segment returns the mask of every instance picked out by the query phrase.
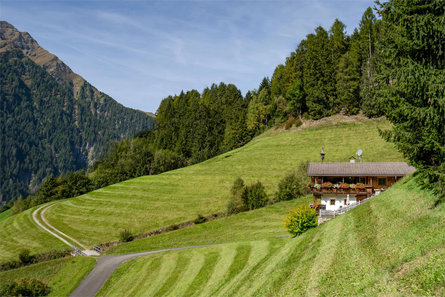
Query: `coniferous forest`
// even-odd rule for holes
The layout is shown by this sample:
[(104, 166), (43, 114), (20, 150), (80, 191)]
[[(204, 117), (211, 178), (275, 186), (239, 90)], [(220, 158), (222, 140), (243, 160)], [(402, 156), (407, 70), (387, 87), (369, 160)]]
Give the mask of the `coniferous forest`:
[(138, 111), (127, 109), (103, 93), (100, 105), (91, 99), (92, 86), (85, 82), (80, 89), (78, 98), (74, 98), (72, 88), (69, 84), (58, 81), (19, 50), (0, 53), (0, 84), (1, 88), (0, 129), (1, 140), (0, 163), (1, 196), (6, 201), (35, 192), (45, 178), (51, 175), (56, 176), (83, 169), (104, 155), (108, 148), (108, 142), (119, 140), (124, 136), (131, 136), (142, 129), (153, 127), (153, 119)]
[[(235, 85), (222, 83), (214, 84), (200, 92), (196, 90), (186, 91), (163, 99), (156, 113), (156, 128), (115, 144), (106, 156), (94, 164), (85, 175), (86, 191), (137, 176), (160, 173), (172, 169), (203, 161), (216, 155), (241, 146), (268, 128), (281, 125), (286, 128), (301, 123), (302, 119), (318, 119), (339, 113), (351, 115), (361, 112), (369, 117), (386, 116), (395, 127), (390, 131), (381, 131), (382, 136), (396, 145), (410, 163), (419, 169), (418, 174), (423, 175), (423, 185), (432, 188), (441, 197), (445, 196), (444, 162), (445, 76), (445, 36), (444, 5), (442, 1), (403, 1), (393, 0), (383, 4), (377, 3), (376, 16), (370, 7), (365, 11), (358, 26), (350, 35), (346, 34), (345, 24), (336, 19), (330, 28), (318, 27), (297, 45), (296, 49), (286, 58), (284, 63), (277, 66), (271, 77), (262, 79), (257, 89), (251, 90), (244, 96)], [(32, 204), (32, 197), (20, 202), (20, 209), (54, 199), (66, 198), (79, 194), (60, 191), (68, 188), (72, 175), (50, 178), (36, 194)], [(67, 170), (74, 170), (74, 165), (68, 165)]]

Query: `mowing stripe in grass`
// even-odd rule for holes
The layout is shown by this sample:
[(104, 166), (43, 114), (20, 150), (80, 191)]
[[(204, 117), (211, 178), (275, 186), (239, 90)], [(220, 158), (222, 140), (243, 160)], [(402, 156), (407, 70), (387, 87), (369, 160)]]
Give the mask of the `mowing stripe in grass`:
[[(114, 271), (114, 272), (103, 286), (98, 292), (95, 296), (107, 296), (111, 293), (116, 293), (115, 291), (119, 292), (121, 286), (120, 284), (125, 282), (130, 281), (134, 284), (134, 277), (124, 272), (128, 271), (132, 269), (136, 269), (142, 273), (146, 272), (145, 266), (151, 266), (152, 261), (148, 260), (144, 264), (136, 261), (129, 261), (123, 264)], [(135, 285), (134, 288), (138, 288)]]
[(169, 276), (165, 281), (162, 286), (154, 295), (157, 296), (161, 296), (165, 295), (170, 291), (177, 281), (179, 277), (184, 271), (186, 269), (190, 262), (190, 257), (189, 255), (183, 256), (183, 253), (178, 253), (178, 256), (175, 264), (176, 264)]
[(205, 262), (205, 257), (202, 251), (194, 251), (193, 256), (190, 260), (188, 267), (182, 271), (182, 273), (171, 291), (169, 293), (170, 296), (185, 296), (185, 293), (199, 272), (202, 268)]
[(197, 275), (196, 275), (184, 294), (184, 296), (191, 296), (195, 294), (199, 289), (204, 287), (207, 282), (209, 281), (210, 277), (214, 271), (216, 264), (220, 257), (219, 252), (210, 252), (206, 254), (206, 255), (202, 266)]
[(233, 277), (231, 281), (226, 283), (223, 289), (219, 292), (218, 296), (230, 296), (234, 294), (229, 292), (237, 285), (239, 284), (241, 280), (245, 279), (245, 277), (251, 270), (253, 268), (263, 259), (267, 256), (270, 249), (270, 243), (268, 240), (249, 242), (252, 247), (249, 258), (246, 264), (242, 269), (238, 271), (235, 277)]
[(259, 273), (261, 273), (261, 271), (264, 266), (277, 251), (283, 246), (283, 242), (281, 241), (272, 240), (268, 239), (269, 243), (267, 253), (265, 257), (264, 257), (251, 268), (247, 274), (243, 275), (243, 278), (239, 280), (237, 284), (233, 286), (232, 287), (231, 291), (228, 292), (228, 295), (235, 295), (236, 291), (237, 293), (241, 287), (242, 286), (246, 283), (253, 279), (255, 279), (255, 275)]
[(331, 223), (332, 224), (325, 224), (321, 226), (318, 231), (320, 233), (322, 232), (321, 236), (322, 238), (321, 247), (319, 251), (316, 255), (313, 260), (314, 264), (310, 270), (307, 274), (305, 282), (301, 282), (305, 287), (305, 295), (312, 296), (318, 295), (318, 291), (317, 286), (319, 285), (321, 278), (330, 268), (336, 256), (332, 251), (337, 249), (337, 246), (342, 244), (339, 242), (340, 234), (344, 232), (344, 225)]
[[(153, 276), (160, 269), (161, 263), (161, 258), (157, 257), (153, 259), (149, 259), (153, 257), (146, 257), (147, 261), (146, 262), (141, 260), (135, 261), (140, 264), (144, 264), (141, 270), (142, 274), (138, 275), (137, 279), (134, 278), (134, 275), (130, 274), (124, 272), (124, 277), (128, 275), (132, 278), (132, 281), (126, 282), (123, 279), (122, 283), (132, 283), (132, 287), (128, 292), (121, 292), (128, 296), (134, 296), (142, 293), (141, 289), (145, 283), (149, 282), (151, 276)], [(126, 272), (131, 270), (130, 267)]]
[(199, 295), (204, 296), (212, 296), (215, 294), (211, 293), (221, 286), (225, 285), (224, 284), (225, 275), (227, 274), (230, 267), (236, 254), (236, 244), (229, 244), (221, 246), (220, 255), (216, 265), (217, 269), (215, 269), (209, 280), (199, 294)]
[[(179, 257), (179, 253), (175, 252), (175, 253), (168, 252), (161, 255), (153, 255), (153, 257), (159, 257), (160, 261), (160, 268), (157, 273), (152, 275), (150, 279), (145, 279), (145, 282), (139, 287), (137, 292), (134, 293), (137, 295), (152, 296), (156, 296), (155, 292), (157, 292), (161, 289), (165, 282), (173, 272), (176, 266)], [(131, 261), (137, 261), (144, 262), (149, 256), (145, 256)], [(123, 286), (127, 286), (133, 283), (123, 283)], [(130, 274), (134, 277), (136, 275)]]
[[(311, 229), (302, 235), (295, 243), (290, 253), (286, 255), (283, 259), (276, 264), (274, 268), (274, 272), (279, 272), (274, 274), (274, 276), (269, 277), (268, 280), (260, 285), (255, 292), (254, 295), (280, 295), (278, 293), (284, 284), (293, 278), (293, 274), (295, 271), (298, 275), (304, 271), (300, 270), (296, 270), (295, 267), (305, 267), (305, 263), (310, 267), (306, 268), (309, 270), (312, 265), (314, 265), (313, 259), (318, 252), (319, 247), (320, 247), (322, 232), (316, 232), (319, 230)], [(290, 240), (296, 240), (296, 238)]]
[(264, 265), (262, 271), (258, 271), (253, 278), (249, 280), (245, 283), (243, 283), (239, 290), (235, 294), (235, 296), (248, 296), (253, 295), (254, 292), (275, 272), (274, 270), (277, 263), (281, 261), (289, 255), (295, 244), (295, 241), (289, 240), (278, 250), (274, 254)]
[(219, 293), (220, 290), (222, 290), (224, 285), (225, 285), (237, 274), (245, 267), (247, 263), (252, 249), (251, 245), (243, 244), (241, 244), (236, 247), (236, 252), (235, 256), (232, 261), (228, 270), (227, 274), (225, 275), (223, 283), (212, 293), (213, 296)]

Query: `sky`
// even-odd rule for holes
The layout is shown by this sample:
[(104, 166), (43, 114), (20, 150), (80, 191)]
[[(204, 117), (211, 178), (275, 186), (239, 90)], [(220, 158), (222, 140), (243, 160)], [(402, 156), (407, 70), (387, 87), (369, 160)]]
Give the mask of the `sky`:
[(286, 58), (306, 35), (312, 33), (318, 25), (328, 30), (336, 18), (346, 24), (346, 33), (351, 34), (358, 25), (363, 13), (368, 6), (374, 7), (373, 1), (361, 0), (328, 1), (316, 0), (207, 0), (158, 1), (124, 0), (71, 1), (67, 0), (0, 0), (0, 19), (8, 21), (20, 31), (27, 31), (44, 48), (57, 56), (75, 72), (83, 77), (101, 91), (109, 95), (125, 106), (155, 113), (163, 98), (193, 89), (200, 91), (214, 83), (222, 82), (235, 84), (243, 93), (258, 87), (263, 77), (271, 77), (276, 66), (284, 62)]

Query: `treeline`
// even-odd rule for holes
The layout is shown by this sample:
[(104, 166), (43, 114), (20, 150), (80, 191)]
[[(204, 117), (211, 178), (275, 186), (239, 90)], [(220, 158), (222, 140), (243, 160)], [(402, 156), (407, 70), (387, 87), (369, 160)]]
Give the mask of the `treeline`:
[(154, 127), (154, 119), (141, 112), (124, 107), (105, 94), (94, 94), (94, 88), (88, 83), (84, 81), (75, 99), (73, 86), (63, 81), (59, 81), (27, 57), (20, 50), (0, 53), (0, 141), (1, 145), (0, 156), (0, 200), (15, 200), (20, 195), (26, 196), (30, 193), (34, 193), (44, 179), (51, 175), (57, 176), (88, 167), (105, 154), (110, 141), (117, 141), (127, 137), (133, 137), (137, 132)]
[[(296, 118), (310, 118), (317, 119), (337, 113), (356, 114), (361, 110), (369, 117), (385, 115), (394, 125), (393, 131), (382, 131), (382, 135), (389, 141), (393, 141), (408, 160), (420, 169), (424, 185), (434, 189), (443, 201), (445, 185), (444, 114), (445, 98), (443, 84), (445, 80), (443, 52), (445, 28), (443, 19), (444, 7), (442, 1), (425, 1), (409, 2), (394, 0), (381, 5), (379, 12), (381, 19), (377, 20), (370, 7), (363, 15), (358, 28), (349, 36), (345, 34), (345, 25), (337, 19), (328, 31), (321, 27), (301, 41), (296, 50), (287, 58), (285, 64), (277, 66), (271, 79), (264, 78), (257, 89), (250, 91), (243, 97), (235, 85), (221, 83), (205, 89), (201, 94), (195, 90), (164, 98), (157, 112), (157, 128), (115, 145), (108, 155), (92, 167), (86, 176), (92, 189), (104, 186), (137, 176), (158, 173), (202, 161), (224, 152), (243, 145), (256, 135), (268, 128)], [(42, 195), (29, 205), (50, 199)], [(63, 180), (72, 175), (56, 178), (61, 181), (56, 188), (64, 184)], [(56, 195), (57, 199), (75, 196), (74, 192), (64, 197)], [(33, 198), (26, 199), (29, 203)]]

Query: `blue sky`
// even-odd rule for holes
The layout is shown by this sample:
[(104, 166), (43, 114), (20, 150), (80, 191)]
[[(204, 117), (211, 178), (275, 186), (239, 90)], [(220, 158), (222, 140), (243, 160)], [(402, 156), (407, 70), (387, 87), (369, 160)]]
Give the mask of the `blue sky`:
[(104, 1), (0, 0), (0, 19), (8, 21), (19, 30), (29, 32), (44, 48), (58, 56), (75, 72), (82, 76), (101, 91), (106, 93), (125, 106), (155, 112), (161, 100), (169, 95), (179, 94), (181, 90), (196, 89), (200, 92), (206, 87), (219, 82), (233, 83), (244, 93), (257, 87), (264, 76), (271, 76), (276, 66), (281, 63), (306, 35), (313, 32), (316, 27), (322, 25), (327, 31), (337, 17), (345, 24), (349, 35), (358, 24), (363, 13), (368, 6), (374, 7), (373, 1), (358, 0), (340, 1), (303, 0), (289, 1), (248, 1), (244, 0), (232, 1), (219, 0), (207, 1), (152, 1), (110, 0)]

